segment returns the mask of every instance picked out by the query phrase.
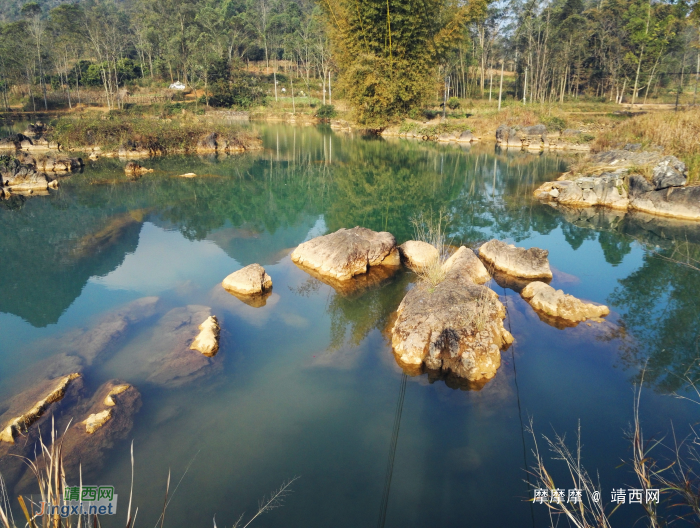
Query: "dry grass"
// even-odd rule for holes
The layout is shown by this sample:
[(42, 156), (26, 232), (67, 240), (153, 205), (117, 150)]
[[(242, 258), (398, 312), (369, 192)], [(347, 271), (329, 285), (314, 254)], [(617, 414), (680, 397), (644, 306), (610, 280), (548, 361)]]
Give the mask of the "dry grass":
[(425, 242), (435, 247), (438, 251), (438, 257), (428, 264), (420, 268), (415, 270), (420, 280), (428, 285), (429, 291), (433, 291), (436, 286), (442, 282), (445, 278), (446, 273), (443, 265), (449, 257), (448, 251), (449, 249), (445, 232), (448, 222), (448, 218), (444, 212), (441, 210), (436, 219), (431, 212), (429, 217), (421, 213), (410, 220), (414, 228), (414, 240)]
[(700, 108), (696, 107), (685, 110), (652, 112), (634, 117), (626, 121), (621, 122), (610, 130), (599, 135), (593, 146), (594, 150), (599, 151), (622, 147), (628, 143), (641, 143), (643, 148), (654, 146), (660, 146), (666, 154), (675, 155), (687, 164), (689, 171), (689, 182), (697, 183), (700, 179)]

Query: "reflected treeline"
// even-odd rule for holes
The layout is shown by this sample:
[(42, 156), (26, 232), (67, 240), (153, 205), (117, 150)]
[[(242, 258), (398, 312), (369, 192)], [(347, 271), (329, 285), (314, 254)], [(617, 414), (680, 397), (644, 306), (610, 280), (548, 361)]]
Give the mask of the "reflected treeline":
[[(470, 243), (496, 235), (518, 238), (531, 231), (546, 232), (558, 224), (556, 217), (541, 214), (531, 198), (532, 187), (565, 167), (563, 159), (555, 155), (538, 156), (525, 153), (499, 153), (490, 145), (463, 147), (402, 140), (386, 141), (376, 137), (342, 136), (320, 127), (261, 126), (266, 150), (235, 156), (175, 156), (141, 161), (156, 171), (136, 181), (128, 181), (123, 172), (124, 161), (107, 159), (89, 165), (84, 172), (63, 179), (61, 188), (49, 196), (32, 198), (15, 197), (0, 203), (0, 243), (5, 281), (0, 310), (18, 315), (37, 327), (54, 323), (78, 295), (91, 276), (105, 275), (120, 265), (126, 254), (135, 250), (143, 221), (179, 230), (191, 240), (208, 238), (244, 265), (249, 258), (274, 263), (276, 256), (301, 242), (321, 216), (328, 231), (358, 225), (394, 233), (399, 242), (413, 237), (410, 219), (419, 212), (446, 210), (453, 215), (451, 230), (456, 243)], [(199, 175), (195, 178), (177, 177), (190, 171)]]
[(638, 371), (646, 365), (645, 382), (661, 392), (674, 392), (686, 385), (688, 379), (697, 380), (700, 376), (699, 358), (700, 320), (700, 251), (700, 224), (652, 216), (641, 213), (629, 213), (592, 208), (583, 210), (565, 209), (553, 213), (566, 221), (567, 240), (575, 249), (585, 240), (598, 240), (608, 264), (618, 265), (631, 250), (634, 242), (641, 244), (646, 250), (641, 267), (619, 282), (609, 301), (621, 314), (621, 326), (606, 339), (620, 339), (620, 351), (623, 364)]

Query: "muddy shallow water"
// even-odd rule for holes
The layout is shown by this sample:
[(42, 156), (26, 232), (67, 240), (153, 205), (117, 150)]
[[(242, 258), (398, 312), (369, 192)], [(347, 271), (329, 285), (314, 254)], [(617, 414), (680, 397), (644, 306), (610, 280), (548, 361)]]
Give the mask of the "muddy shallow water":
[[(299, 476), (283, 506), (256, 520), (254, 526), (545, 526), (546, 507), (530, 504), (526, 465), (532, 463), (532, 437), (525, 430), (531, 418), (538, 434), (566, 433), (572, 444), (580, 419), (584, 463), (590, 473), (600, 472), (602, 498), (608, 502), (611, 488), (638, 487), (631, 471), (619, 462), (631, 455), (624, 434), (632, 416), (633, 387), (647, 363), (640, 418), (647, 436), (668, 433), (671, 421), (683, 438), (698, 415), (698, 406), (670, 395), (684, 390), (683, 373), (697, 374), (700, 272), (662, 257), (699, 256), (700, 225), (601, 210), (561, 211), (532, 200), (532, 190), (567, 167), (561, 155), (496, 152), (491, 144), (464, 147), (336, 134), (329, 129), (254, 125), (264, 137), (265, 151), (229, 157), (169, 157), (141, 162), (156, 171), (130, 183), (119, 160), (99, 160), (67, 179), (47, 197), (15, 198), (0, 203), (0, 415), (12, 397), (49, 373), (81, 363), (84, 397), (89, 398), (103, 383), (116, 378), (134, 385), (141, 394), (141, 407), (119, 437), (97, 454), (83, 480), (114, 486), (120, 496), (118, 515), (102, 524), (115, 527), (125, 520), (130, 476), (129, 445), (133, 438), (136, 464), (134, 485), (139, 527), (157, 523), (169, 467), (172, 471), (171, 491), (187, 469), (167, 511), (166, 527), (210, 526), (214, 515), (218, 526), (231, 525), (244, 512), (253, 513), (259, 499), (287, 479)], [(495, 378), (480, 388), (411, 372), (406, 380), (392, 353), (387, 331), (391, 316), (416, 277), (406, 270), (355, 291), (338, 292), (294, 266), (288, 255), (296, 245), (316, 235), (355, 225), (393, 232), (399, 243), (412, 237), (411, 216), (443, 209), (451, 214), (449, 233), (454, 244), (474, 245), (493, 238), (549, 250), (555, 288), (611, 307), (605, 322), (560, 329), (542, 320), (507, 283), (491, 284), (509, 310), (506, 325), (515, 337)], [(222, 326), (221, 347), (215, 359), (193, 365), (168, 355), (182, 338), (177, 331), (191, 319), (201, 322), (208, 313), (217, 315)], [(222, 290), (218, 283), (231, 272), (257, 261), (273, 279), (273, 290), (263, 306), (249, 306)], [(111, 333), (102, 331), (127, 303), (154, 296), (154, 309)], [(612, 518), (627, 526), (643, 514), (639, 505), (624, 505)], [(563, 489), (573, 487), (555, 462), (551, 465)], [(57, 411), (66, 419), (74, 411), (67, 401)], [(193, 171), (198, 178), (176, 177)]]

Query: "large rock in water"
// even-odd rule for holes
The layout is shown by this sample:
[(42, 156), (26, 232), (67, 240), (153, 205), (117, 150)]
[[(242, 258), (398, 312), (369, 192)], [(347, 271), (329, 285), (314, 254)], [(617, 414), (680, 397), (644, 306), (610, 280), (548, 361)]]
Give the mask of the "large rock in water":
[(568, 320), (572, 322), (580, 322), (592, 318), (598, 318), (609, 314), (609, 309), (605, 306), (586, 303), (569, 294), (565, 294), (562, 290), (557, 290), (545, 283), (539, 281), (535, 281), (527, 285), (521, 292), (522, 297), (528, 301), (533, 308), (550, 316)]
[(524, 249), (498, 240), (494, 239), (482, 245), (479, 251), (479, 257), (494, 268), (505, 273), (518, 277), (532, 279), (546, 278), (551, 280), (552, 276), (548, 261), (548, 251), (537, 248)]
[(437, 261), (439, 257), (439, 252), (437, 248), (431, 244), (426, 242), (410, 240), (399, 246), (399, 249), (402, 259), (410, 268), (418, 270), (426, 267)]
[(231, 293), (244, 296), (259, 295), (271, 289), (272, 287), (272, 280), (263, 267), (256, 263), (247, 266), (229, 275), (223, 280), (222, 285), (225, 289)]
[(333, 233), (315, 238), (299, 245), (294, 251), (291, 256), (292, 261), (302, 267), (310, 268), (320, 274), (338, 280), (348, 280), (359, 274), (366, 273), (370, 266), (383, 265), (398, 266), (400, 262), (400, 257), (394, 236), (387, 232), (375, 232), (369, 229), (361, 227), (355, 227), (351, 229), (341, 229)]
[(431, 290), (428, 284), (421, 282), (408, 292), (398, 308), (396, 320), (391, 330), (393, 349), (400, 363), (407, 366), (419, 366), (423, 364), (429, 369), (451, 374), (475, 382), (491, 379), (501, 364), (500, 349), (513, 341), (511, 334), (504, 328), (505, 308), (493, 291), (486, 287), (475, 284), (474, 269), (466, 264), (471, 260), (463, 252), (462, 257), (456, 258), (447, 272), (445, 279)]
[(465, 246), (461, 246), (448, 260), (443, 263), (443, 269), (447, 272), (454, 267), (457, 267), (468, 274), (472, 281), (478, 284), (483, 284), (489, 281), (491, 277), (483, 264), (473, 251)]

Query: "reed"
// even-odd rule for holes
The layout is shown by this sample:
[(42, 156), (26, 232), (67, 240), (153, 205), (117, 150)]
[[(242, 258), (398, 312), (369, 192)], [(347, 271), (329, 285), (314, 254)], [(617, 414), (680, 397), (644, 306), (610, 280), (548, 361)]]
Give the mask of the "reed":
[(445, 279), (446, 272), (443, 265), (449, 257), (449, 248), (446, 234), (446, 230), (449, 220), (444, 211), (440, 211), (436, 218), (432, 213), (428, 216), (421, 213), (411, 219), (411, 223), (414, 229), (414, 240), (425, 242), (436, 248), (438, 252), (436, 258), (427, 264), (415, 270), (420, 280), (426, 284), (431, 292), (432, 290)]

